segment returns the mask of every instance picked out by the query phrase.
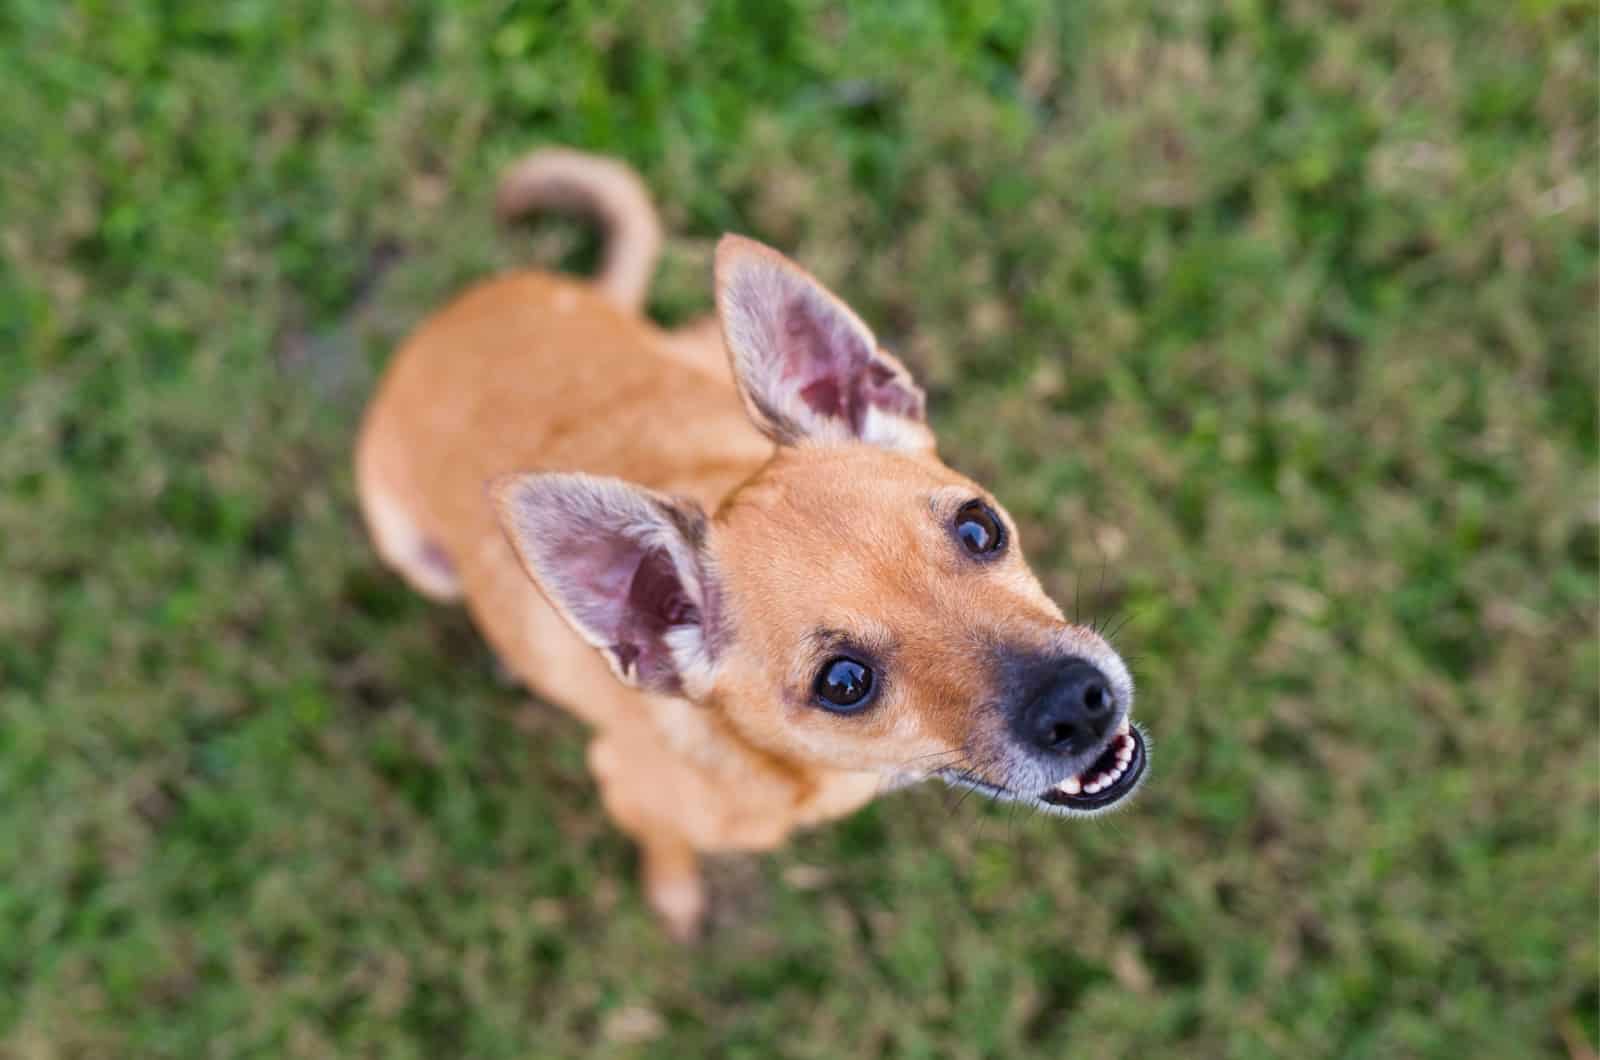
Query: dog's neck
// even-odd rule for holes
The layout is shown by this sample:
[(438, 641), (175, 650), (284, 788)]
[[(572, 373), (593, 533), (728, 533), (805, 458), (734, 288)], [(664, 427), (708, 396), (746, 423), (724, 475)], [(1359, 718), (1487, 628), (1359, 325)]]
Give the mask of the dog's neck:
[(676, 697), (651, 697), (653, 721), (674, 752), (716, 778), (734, 800), (746, 803), (739, 817), (747, 816), (764, 831), (773, 829), (771, 837), (756, 845), (777, 844), (789, 830), (817, 823), (849, 813), (891, 786), (878, 774), (820, 767), (759, 746), (746, 739), (716, 708)]

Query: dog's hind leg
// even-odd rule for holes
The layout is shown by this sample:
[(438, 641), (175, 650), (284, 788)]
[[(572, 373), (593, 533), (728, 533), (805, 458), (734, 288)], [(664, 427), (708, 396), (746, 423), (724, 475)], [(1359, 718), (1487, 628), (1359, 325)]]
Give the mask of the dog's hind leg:
[(441, 547), (427, 537), (397, 499), (396, 492), (386, 487), (384, 477), (378, 470), (374, 446), (365, 438), (357, 459), (357, 489), (363, 516), (378, 553), (385, 563), (399, 573), (419, 593), (437, 602), (453, 602), (461, 599), (462, 589), (454, 563)]
[(453, 602), (462, 599), (461, 585), (454, 564), (440, 546), (426, 537), (392, 497), (376, 489), (364, 489), (361, 493), (361, 506), (370, 532), (378, 552), (387, 565), (394, 569), (419, 593), (438, 602)]

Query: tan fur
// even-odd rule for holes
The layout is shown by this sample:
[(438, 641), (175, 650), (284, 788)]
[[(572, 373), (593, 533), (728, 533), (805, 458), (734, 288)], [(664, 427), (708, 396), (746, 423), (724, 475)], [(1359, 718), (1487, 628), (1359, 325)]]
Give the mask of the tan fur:
[(607, 230), (606, 255), (593, 282), (595, 286), (625, 310), (637, 311), (643, 304), (662, 241), (660, 225), (643, 184), (632, 170), (617, 162), (564, 149), (548, 149), (530, 154), (505, 171), (497, 191), (497, 212), (502, 221), (510, 221), (530, 209), (558, 207), (580, 209), (592, 213)]
[[(978, 708), (986, 693), (973, 659), (996, 634), (1039, 645), (1069, 629), (1016, 552), (982, 577), (951, 551), (946, 520), (963, 501), (986, 493), (939, 462), (921, 423), (893, 427), (898, 447), (806, 444), (778, 449), (753, 426), (733, 382), (714, 319), (668, 333), (626, 310), (642, 299), (658, 236), (635, 180), (613, 163), (568, 153), (524, 161), (509, 176), (501, 207), (513, 212), (536, 204), (555, 183), (640, 243), (614, 248), (602, 288), (530, 271), (492, 279), (469, 291), (421, 325), (397, 353), (365, 418), (357, 455), (360, 498), (381, 555), (420, 590), (439, 599), (461, 598), (500, 657), (528, 687), (595, 727), (589, 760), (607, 810), (641, 844), (649, 899), (677, 934), (692, 934), (705, 908), (694, 852), (771, 848), (794, 829), (851, 812), (900, 775), (924, 775), (919, 760), (963, 751), (976, 761), (996, 722)], [(540, 593), (498, 523), (485, 486), (507, 474), (544, 469), (613, 476), (698, 503), (711, 515), (710, 539), (732, 639), (708, 684), (688, 698), (646, 694), (625, 685)], [(837, 629), (894, 652), (895, 665), (871, 717), (838, 717), (807, 704), (804, 693), (827, 648), (812, 643), (817, 628)], [(719, 253), (719, 276), (736, 254), (771, 254), (774, 268), (794, 268), (773, 252), (735, 240)], [(429, 561), (428, 548), (448, 559), (449, 570)]]

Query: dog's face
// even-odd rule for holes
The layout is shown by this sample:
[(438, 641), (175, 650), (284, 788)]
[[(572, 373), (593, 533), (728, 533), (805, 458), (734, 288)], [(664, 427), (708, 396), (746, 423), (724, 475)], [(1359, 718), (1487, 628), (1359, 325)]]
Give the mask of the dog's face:
[[(720, 510), (711, 531), (729, 640), (708, 698), (751, 743), (803, 760), (911, 779), (932, 774), (1057, 811), (1103, 809), (1133, 791), (1143, 770), (1140, 736), (1119, 732), (1133, 702), (1132, 680), (1118, 655), (1094, 631), (1067, 623), (1026, 565), (1011, 521), (993, 496), (928, 455), (889, 452), (866, 446), (785, 449)], [(1051, 789), (1090, 770), (1104, 757), (1075, 794)], [(1129, 756), (1125, 774), (1114, 769), (1124, 746)]]
[(922, 392), (851, 311), (798, 268), (764, 246), (729, 237), (718, 251), (718, 304), (736, 379), (753, 421), (779, 445), (773, 459), (708, 518), (693, 505), (617, 482), (578, 475), (533, 475), (506, 481), (495, 489), (502, 519), (529, 572), (577, 630), (605, 654), (619, 678), (653, 691), (684, 695), (723, 715), (751, 744), (821, 767), (879, 772), (890, 783), (932, 776), (1056, 813), (1095, 813), (1119, 803), (1138, 787), (1147, 764), (1144, 737), (1129, 721), (1134, 687), (1122, 659), (1098, 633), (1066, 621), (1027, 567), (1011, 520), (995, 497), (938, 461), (923, 415)]

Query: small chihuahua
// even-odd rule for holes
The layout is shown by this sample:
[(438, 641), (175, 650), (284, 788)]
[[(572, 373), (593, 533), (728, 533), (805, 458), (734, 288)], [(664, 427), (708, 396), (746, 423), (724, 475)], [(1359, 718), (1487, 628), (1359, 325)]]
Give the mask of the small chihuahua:
[(501, 659), (527, 686), (595, 727), (587, 758), (609, 813), (641, 846), (647, 899), (676, 937), (696, 935), (707, 905), (696, 852), (774, 848), (793, 829), (848, 814), (884, 790), (929, 777), (1057, 815), (1091, 815), (1124, 802), (1141, 783), (1147, 764), (1145, 737), (1130, 721), (1134, 685), (1122, 659), (1098, 633), (1067, 621), (1024, 562), (1013, 524), (992, 495), (939, 461), (918, 385), (854, 312), (800, 267), (758, 242), (727, 234), (715, 250), (715, 316), (666, 333), (639, 316), (662, 237), (642, 182), (619, 162), (549, 149), (516, 163), (499, 187), (499, 214), (508, 219), (534, 207), (573, 208), (594, 215), (608, 233), (603, 261), (593, 284), (527, 271), (483, 282), (423, 323), (399, 351), (365, 417), (356, 457), (360, 503), (378, 553), (418, 591), (438, 601), (463, 601)]

